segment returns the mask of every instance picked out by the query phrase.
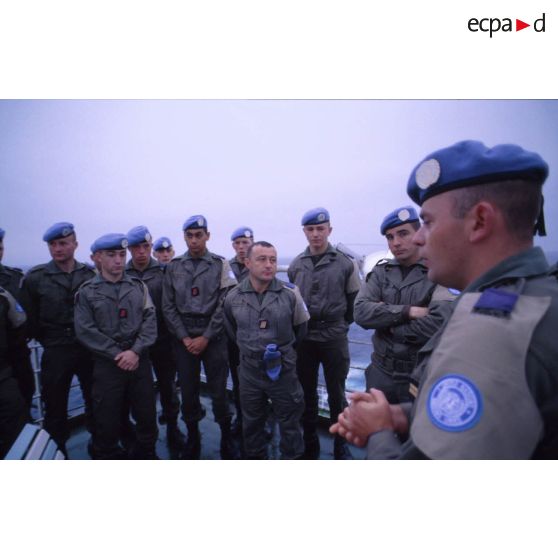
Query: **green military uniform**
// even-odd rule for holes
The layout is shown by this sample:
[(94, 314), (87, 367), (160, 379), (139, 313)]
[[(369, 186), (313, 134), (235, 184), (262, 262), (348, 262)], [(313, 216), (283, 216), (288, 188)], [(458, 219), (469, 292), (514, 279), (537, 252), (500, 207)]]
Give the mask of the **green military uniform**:
[(151, 298), (155, 305), (157, 320), (157, 342), (149, 348), (149, 354), (157, 380), (159, 388), (163, 419), (167, 425), (176, 426), (179, 409), (179, 402), (175, 389), (176, 363), (173, 353), (172, 340), (165, 322), (162, 309), (162, 295), (165, 267), (161, 266), (154, 258), (150, 258), (149, 266), (142, 271), (135, 269), (131, 260), (127, 264), (126, 273), (142, 280), (148, 288)]
[[(223, 258), (206, 250), (205, 254), (200, 258), (194, 258), (187, 252), (182, 256), (174, 259), (167, 265), (163, 286), (163, 313), (169, 329), (174, 339), (179, 379), (182, 396), (182, 414), (185, 421), (192, 429), (205, 415), (200, 402), (200, 366), (202, 361), (212, 402), (215, 420), (225, 428), (230, 428), (231, 412), (227, 401), (226, 384), (228, 372), (226, 337), (223, 328), (223, 316), (222, 303), (227, 290), (237, 283), (227, 261)], [(203, 335), (210, 341), (202, 355), (194, 355), (186, 350), (182, 340), (187, 337), (195, 338)]]
[[(155, 343), (157, 336), (156, 312), (147, 288), (139, 279), (125, 275), (116, 283), (109, 282), (99, 275), (83, 285), (76, 296), (75, 317), (76, 334), (80, 342), (94, 355), (93, 385), (93, 407), (95, 423), (94, 454), (100, 458), (113, 458), (122, 456), (122, 450), (118, 444), (122, 409), (125, 401), (129, 401), (136, 424), (137, 445), (132, 454), (136, 458), (154, 457), (157, 434), (155, 399), (148, 350)], [(131, 350), (139, 356), (139, 367), (133, 371), (125, 371), (118, 367), (113, 359), (124, 350)]]
[(11, 365), (11, 354), (14, 346), (26, 345), (24, 327), (26, 316), (23, 309), (8, 291), (0, 286), (0, 460), (4, 457), (17, 437), (26, 421), (27, 415), (26, 407)]
[[(288, 269), (289, 280), (298, 286), (310, 314), (307, 335), (297, 347), (297, 372), (304, 391), (305, 403), (303, 423), (307, 457), (317, 458), (319, 454), (319, 443), (317, 435), (318, 411), (318, 399), (317, 388), (319, 367), (322, 363), (327, 390), (331, 421), (335, 422), (339, 414), (347, 405), (345, 394), (345, 383), (349, 371), (350, 359), (347, 334), (350, 324), (353, 320), (353, 303), (361, 285), (358, 267), (354, 260), (328, 243), (326, 253), (314, 257), (308, 248), (291, 262)], [(341, 455), (341, 445), (345, 443), (341, 437), (335, 437), (334, 454)]]
[[(246, 455), (250, 458), (260, 459), (266, 457), (266, 441), (264, 429), (267, 413), (267, 400), (271, 398), (274, 415), (278, 421), (281, 435), (280, 448), (282, 457), (292, 459), (302, 456), (304, 447), (300, 424), (300, 419), (304, 408), (303, 393), (296, 372), (296, 352), (294, 347), (296, 340), (304, 335), (309, 315), (297, 287), (274, 279), (262, 296), (256, 292), (247, 277), (227, 295), (224, 306), (225, 320), (228, 335), (237, 342), (240, 352), (240, 365), (239, 372), (241, 405), (243, 417), (243, 432)], [(276, 343), (281, 354), (281, 372), (276, 382), (269, 378), (263, 368), (263, 356), (266, 345)]]
[[(385, 259), (380, 261), (368, 276), (355, 300), (354, 313), (356, 323), (366, 329), (375, 329), (372, 339), (373, 346), (372, 361), (366, 371), (366, 389), (375, 388), (382, 390), (390, 403), (399, 403), (409, 400), (409, 378), (415, 364), (418, 351), (442, 325), (451, 312), (451, 304), (455, 297), (448, 289), (436, 285), (427, 278), (427, 268), (420, 262), (405, 268), (395, 260)], [(409, 320), (409, 306), (428, 307), (428, 315), (422, 318)]]
[[(234, 341), (229, 339), (228, 342), (228, 351), (229, 365), (233, 386), (233, 394), (237, 415), (236, 420), (240, 420), (241, 414), (240, 397), (238, 373), (238, 367), (240, 362), (239, 357), (239, 352), (238, 347)], [(229, 259), (229, 263), (237, 281), (239, 283), (249, 275), (249, 271), (243, 263), (240, 263), (236, 257)]]
[(456, 301), (449, 321), (421, 351), (413, 378), (419, 386), (418, 395), (411, 412), (412, 423), (409, 440), (403, 446), (391, 432), (380, 432), (368, 438), (368, 458), (520, 459), (533, 458), (558, 458), (558, 350), (555, 333), (558, 326), (558, 281), (548, 274), (548, 265), (541, 248), (532, 248), (504, 260), (468, 286)]
[(92, 361), (88, 352), (77, 342), (74, 329), (74, 298), (77, 291), (84, 282), (95, 276), (94, 271), (85, 264), (76, 262), (75, 267), (70, 273), (63, 272), (52, 260), (47, 264), (40, 265), (30, 269), (23, 282), (23, 302), (28, 313), (30, 336), (40, 342), (44, 349), (41, 360), (41, 373), (42, 397), (45, 408), (45, 418), (44, 427), (62, 449), (69, 435), (67, 416), (68, 397), (72, 379), (75, 373), (79, 379), (86, 408), (86, 417), (90, 432), (92, 428), (91, 417), (91, 387)]
[(20, 296), (20, 292), (24, 276), (23, 271), (18, 268), (6, 266), (0, 263), (0, 286), (9, 292), (19, 301)]
[[(14, 371), (21, 393), (25, 400), (28, 412), (31, 406), (35, 388), (34, 374), (30, 360), (30, 352), (27, 344), (19, 344), (11, 349), (12, 355), (12, 363)], [(0, 286), (10, 293), (17, 301), (21, 303), (23, 299), (21, 289), (24, 276), (22, 269), (13, 267), (5, 266), (0, 263)]]
[(249, 275), (249, 271), (246, 266), (242, 263), (235, 257), (229, 260), (229, 263), (232, 270), (238, 283), (239, 283)]

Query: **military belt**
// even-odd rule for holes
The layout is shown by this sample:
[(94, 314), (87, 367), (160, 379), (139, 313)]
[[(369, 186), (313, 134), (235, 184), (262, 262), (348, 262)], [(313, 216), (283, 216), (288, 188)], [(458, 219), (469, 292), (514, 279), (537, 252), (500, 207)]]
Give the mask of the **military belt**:
[(415, 367), (415, 363), (411, 361), (403, 360), (374, 353), (372, 359), (381, 366), (384, 371), (395, 378), (403, 376), (407, 379)]
[(119, 348), (123, 351), (130, 350), (134, 344), (135, 340), (131, 339), (132, 340), (118, 341), (117, 340), (117, 344)]
[(327, 329), (335, 325), (344, 323), (344, 319), (340, 317), (335, 318), (319, 320), (315, 319), (310, 319), (308, 322), (308, 329), (312, 330), (320, 330)]
[(204, 328), (208, 326), (210, 322), (211, 318), (209, 317), (189, 317), (187, 316), (183, 318), (184, 325), (188, 328)]

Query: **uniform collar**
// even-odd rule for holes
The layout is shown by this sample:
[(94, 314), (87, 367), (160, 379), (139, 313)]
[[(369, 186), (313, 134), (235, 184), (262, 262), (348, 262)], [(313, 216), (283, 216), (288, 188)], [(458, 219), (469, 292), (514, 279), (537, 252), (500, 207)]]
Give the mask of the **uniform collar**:
[(393, 258), (388, 260), (389, 265), (395, 266), (403, 268), (404, 267), (408, 267), (406, 268), (411, 269), (418, 266), (422, 268), (427, 269), (422, 260), (420, 260), (414, 264), (412, 264), (409, 266), (403, 266), (397, 259)]
[(549, 269), (549, 265), (543, 251), (540, 247), (533, 247), (520, 252), (502, 261), (471, 283), (465, 290), (465, 292), (473, 292), (481, 290), (488, 287), (492, 284), (505, 282), (506, 280), (543, 275), (547, 273)]
[(188, 251), (184, 254), (183, 259), (187, 260), (202, 259), (211, 262), (211, 253), (206, 249), (205, 253), (199, 258), (194, 258), (191, 256), (189, 251)]
[[(251, 292), (259, 294), (253, 287), (248, 276), (240, 282), (239, 287), (240, 292)], [(276, 291), (280, 291), (282, 288), (282, 283), (275, 277), (274, 277), (267, 289), (263, 292)]]
[(325, 252), (321, 254), (317, 255), (312, 254), (308, 245), (302, 255), (304, 257), (324, 256), (327, 254), (331, 254), (335, 255), (336, 251), (329, 241)]
[(132, 281), (131, 277), (125, 273), (123, 275), (122, 279), (114, 283), (105, 279), (99, 272), (92, 281), (94, 283), (106, 283), (110, 285), (115, 285), (122, 282), (131, 283)]
[(159, 268), (160, 264), (154, 258), (150, 257), (149, 263), (147, 267), (142, 271), (139, 270), (134, 267), (133, 266), (133, 261), (131, 258), (126, 265), (126, 270), (131, 270), (136, 271), (141, 273), (145, 273), (148, 270), (155, 267)]
[[(53, 274), (56, 273), (66, 273), (58, 267), (54, 261), (55, 260), (51, 260), (46, 266), (46, 271)], [(85, 264), (81, 263), (76, 260), (75, 261), (74, 269), (69, 273), (71, 273), (75, 271), (83, 269), (85, 266)]]

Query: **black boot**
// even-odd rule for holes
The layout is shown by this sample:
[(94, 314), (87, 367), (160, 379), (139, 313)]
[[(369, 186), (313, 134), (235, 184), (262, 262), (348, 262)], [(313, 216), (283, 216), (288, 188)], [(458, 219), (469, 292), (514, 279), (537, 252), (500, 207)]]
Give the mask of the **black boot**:
[(234, 419), (231, 426), (231, 432), (233, 436), (237, 438), (241, 438), (242, 434), (242, 419), (241, 415), (237, 414)]
[(334, 441), (334, 460), (352, 460), (354, 459), (344, 438), (340, 437), (341, 436), (336, 435)]
[(305, 431), (304, 436), (305, 450), (302, 459), (309, 460), (315, 460), (319, 459), (320, 455), (320, 443), (319, 438), (317, 432), (313, 431), (311, 432)]
[(187, 459), (196, 460), (200, 459), (201, 451), (201, 435), (199, 429), (198, 422), (188, 422), (187, 424), (188, 436), (183, 453), (183, 459)]
[(171, 447), (177, 449), (183, 450), (186, 445), (186, 438), (180, 430), (177, 425), (177, 421), (169, 421), (166, 428), (167, 440), (167, 444)]
[(221, 433), (221, 440), (220, 449), (221, 459), (228, 460), (239, 459), (240, 455), (238, 449), (234, 443), (232, 436), (231, 429), (231, 422), (230, 418), (225, 420), (220, 423)]

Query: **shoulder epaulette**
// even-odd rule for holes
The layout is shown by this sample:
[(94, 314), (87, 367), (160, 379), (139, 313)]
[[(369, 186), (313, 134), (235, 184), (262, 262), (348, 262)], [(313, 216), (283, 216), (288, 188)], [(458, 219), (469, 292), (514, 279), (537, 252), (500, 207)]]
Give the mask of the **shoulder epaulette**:
[(225, 257), (220, 255), (216, 254), (210, 252), (210, 254), (213, 258), (218, 259), (225, 261), (226, 259)]
[(15, 267), (8, 266), (4, 266), (4, 267), (6, 270), (15, 272), (22, 275), (24, 274), (22, 269)]
[(351, 260), (351, 261), (355, 260), (355, 257), (351, 254), (347, 252), (344, 251), (337, 246), (335, 247), (335, 251), (345, 256)]
[(296, 285), (292, 283), (285, 281), (283, 281), (283, 286), (287, 288), (292, 289), (294, 290), (296, 287)]
[(374, 267), (382, 265), (387, 265), (385, 264), (391, 263), (391, 260), (387, 258), (382, 258), (384, 259), (379, 260)]
[(28, 272), (28, 274), (36, 273), (37, 272), (43, 270), (47, 267), (47, 264), (39, 264), (39, 265), (32, 267)]
[(85, 281), (80, 285), (79, 289), (81, 289), (89, 285), (96, 277), (96, 276)]

